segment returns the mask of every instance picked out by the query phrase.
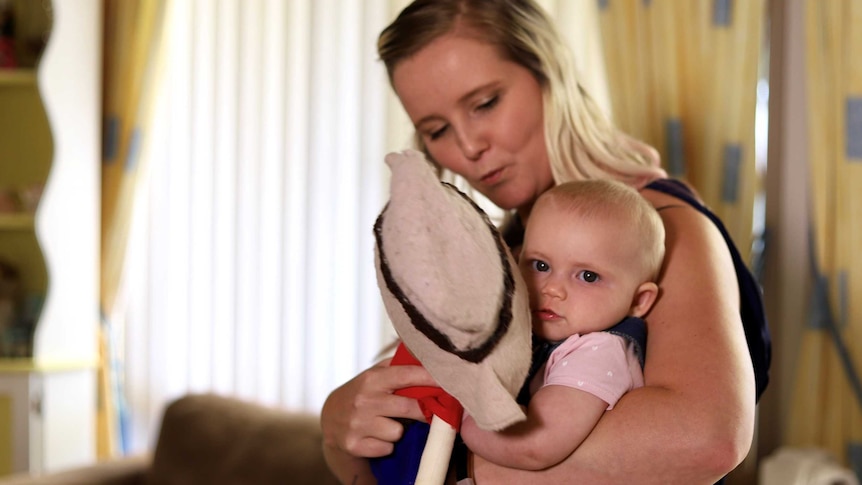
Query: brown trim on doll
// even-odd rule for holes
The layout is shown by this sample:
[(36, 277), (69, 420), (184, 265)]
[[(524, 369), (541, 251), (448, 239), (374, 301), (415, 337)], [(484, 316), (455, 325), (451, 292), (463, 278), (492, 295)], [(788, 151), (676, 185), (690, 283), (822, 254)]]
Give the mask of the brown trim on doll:
[(475, 210), (481, 214), (496, 244), (501, 260), (503, 272), (504, 297), (498, 315), (496, 328), (490, 337), (478, 347), (462, 350), (457, 348), (447, 336), (435, 328), (410, 301), (394, 278), (390, 269), (383, 245), (382, 228), (384, 216), (388, 208), (388, 203), (377, 219), (374, 226), (374, 232), (380, 264), (380, 271), (387, 288), (399, 302), (415, 327), (441, 349), (455, 355), (469, 362), (478, 363), (482, 361), (490, 354), (506, 333), (510, 326), (513, 317), (512, 306), (515, 287), (515, 281), (505, 247), (498, 231), (482, 209), (471, 199), (451, 184), (440, 182), (464, 198)]

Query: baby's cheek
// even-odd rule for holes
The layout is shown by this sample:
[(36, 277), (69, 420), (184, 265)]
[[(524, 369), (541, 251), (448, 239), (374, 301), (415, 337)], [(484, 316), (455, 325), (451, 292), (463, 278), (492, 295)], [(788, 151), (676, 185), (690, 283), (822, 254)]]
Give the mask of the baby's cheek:
[(529, 297), (529, 302), (531, 306), (534, 306), (538, 298), (538, 291), (537, 293), (535, 282), (525, 277), (526, 285)]

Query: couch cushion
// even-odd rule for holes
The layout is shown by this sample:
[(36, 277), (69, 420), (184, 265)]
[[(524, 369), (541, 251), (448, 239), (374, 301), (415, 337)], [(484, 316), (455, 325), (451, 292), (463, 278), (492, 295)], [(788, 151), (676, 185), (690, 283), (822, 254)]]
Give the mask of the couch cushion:
[(322, 451), (322, 436), (317, 415), (291, 413), (234, 398), (209, 394), (186, 395), (171, 403), (165, 410), (151, 469), (147, 477), (147, 485), (199, 484), (216, 485), (250, 484), (259, 485), (273, 484), (320, 485), (338, 483), (326, 466)]
[(51, 472), (35, 476), (28, 473), (21, 473), (0, 478), (0, 484), (5, 485), (143, 485), (146, 471), (150, 467), (151, 456), (144, 454), (135, 456), (109, 460), (100, 462), (90, 465), (84, 465), (65, 471)]

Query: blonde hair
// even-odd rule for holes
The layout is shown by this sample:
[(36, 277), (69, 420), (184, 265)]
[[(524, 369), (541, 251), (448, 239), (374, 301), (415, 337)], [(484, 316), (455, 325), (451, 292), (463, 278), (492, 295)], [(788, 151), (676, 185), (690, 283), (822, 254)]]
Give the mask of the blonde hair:
[(605, 179), (595, 179), (568, 182), (556, 186), (543, 193), (537, 200), (533, 210), (539, 209), (541, 205), (551, 204), (561, 209), (578, 215), (585, 218), (611, 220), (634, 232), (639, 243), (640, 258), (645, 277), (651, 281), (657, 281), (663, 261), (665, 249), (665, 227), (656, 209), (632, 187), (617, 181)]
[[(552, 172), (556, 183), (585, 179), (611, 178), (635, 187), (642, 187), (654, 179), (667, 177), (660, 165), (658, 152), (650, 146), (627, 135), (615, 127), (580, 84), (570, 51), (548, 15), (533, 0), (415, 0), (403, 10), (393, 22), (382, 31), (378, 39), (378, 54), (385, 65), (391, 82), (393, 71), (401, 61), (411, 56), (440, 36), (458, 30), (497, 46), (504, 57), (530, 70), (542, 87), (544, 104), (546, 143)], [(416, 146), (432, 159), (418, 135), (413, 138)]]

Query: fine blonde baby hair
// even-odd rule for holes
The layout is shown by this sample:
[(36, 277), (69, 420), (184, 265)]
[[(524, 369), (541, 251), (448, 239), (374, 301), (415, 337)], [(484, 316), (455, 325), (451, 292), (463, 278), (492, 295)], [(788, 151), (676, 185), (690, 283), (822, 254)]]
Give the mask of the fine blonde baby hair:
[(595, 218), (604, 218), (614, 221), (635, 232), (637, 238), (641, 243), (643, 267), (649, 281), (656, 281), (660, 272), (665, 252), (665, 229), (660, 216), (655, 208), (633, 188), (618, 181), (597, 179), (593, 180), (574, 181), (561, 184), (545, 192), (538, 200), (533, 210), (545, 203), (553, 203), (565, 210), (573, 212), (584, 217)]

